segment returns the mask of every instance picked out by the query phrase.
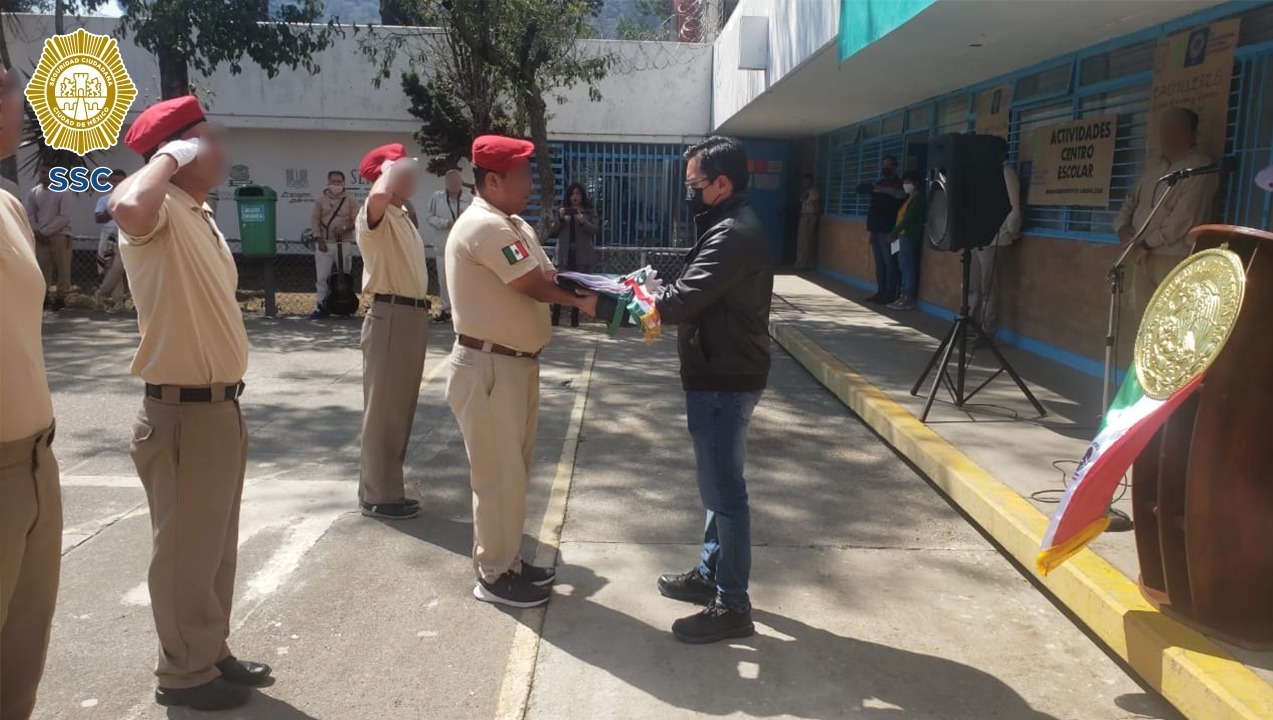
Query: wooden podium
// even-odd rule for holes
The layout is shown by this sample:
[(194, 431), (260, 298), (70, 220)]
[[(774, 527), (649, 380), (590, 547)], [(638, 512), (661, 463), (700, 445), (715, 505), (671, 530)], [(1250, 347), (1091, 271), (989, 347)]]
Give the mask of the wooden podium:
[(1132, 479), (1133, 509), (1142, 594), (1156, 607), (1210, 635), (1253, 649), (1273, 648), (1273, 234), (1248, 228), (1207, 224), (1190, 231), (1195, 251), (1226, 245), (1240, 257), (1247, 270), (1246, 296), (1229, 340), (1208, 371), (1201, 389), (1171, 415), (1135, 462)]

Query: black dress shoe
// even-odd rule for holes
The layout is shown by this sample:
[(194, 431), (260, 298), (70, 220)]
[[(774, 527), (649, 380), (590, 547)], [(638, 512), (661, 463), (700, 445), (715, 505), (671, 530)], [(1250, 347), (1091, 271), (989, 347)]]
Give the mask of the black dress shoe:
[(246, 704), (253, 693), (249, 687), (233, 684), (221, 678), (216, 678), (210, 682), (196, 687), (183, 689), (156, 688), (155, 699), (159, 705), (171, 707), (187, 707), (201, 711), (214, 711), (232, 709)]
[(751, 619), (750, 610), (740, 611), (730, 610), (714, 600), (709, 605), (697, 614), (675, 621), (672, 630), (677, 640), (690, 644), (706, 644), (728, 639), (749, 637), (754, 634), (755, 628)]
[(217, 667), (221, 672), (221, 678), (233, 684), (247, 686), (260, 686), (268, 680), (272, 671), (269, 665), (262, 663), (238, 660), (234, 656), (230, 656), (217, 663)]
[(702, 605), (709, 605), (715, 598), (718, 592), (715, 584), (709, 581), (696, 568), (686, 573), (680, 574), (666, 574), (659, 577), (657, 584), (660, 594), (671, 599)]

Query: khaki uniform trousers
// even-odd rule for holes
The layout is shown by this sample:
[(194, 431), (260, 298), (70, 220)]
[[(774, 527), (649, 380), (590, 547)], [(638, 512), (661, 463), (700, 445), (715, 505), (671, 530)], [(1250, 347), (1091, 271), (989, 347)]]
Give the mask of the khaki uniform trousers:
[(797, 235), (796, 269), (801, 270), (812, 269), (817, 263), (817, 230), (819, 215), (804, 213), (799, 216)]
[(1185, 257), (1181, 255), (1160, 254), (1151, 252), (1141, 263), (1127, 266), (1126, 281), (1120, 311), (1117, 363), (1117, 370), (1125, 370), (1133, 360), (1134, 346), (1139, 326), (1153, 294), (1166, 277)]
[(43, 672), (58, 588), (63, 524), (58, 465), (51, 449), (55, 429), (51, 428), (30, 438), (0, 444), (0, 720), (26, 720), (34, 709), (38, 686)]
[(148, 578), (152, 609), (160, 645), (156, 673), (160, 688), (183, 689), (205, 684), (221, 675), (215, 664), (231, 654), (228, 644), (237, 559), (239, 515), (249, 441), (237, 401), (178, 404), (175, 387), (166, 386), (164, 399), (146, 398), (133, 429), (132, 457), (149, 502), (154, 545)]
[(56, 290), (58, 295), (65, 296), (71, 291), (71, 272), (72, 260), (71, 235), (63, 233), (50, 236), (37, 236), (35, 249), (38, 263), (43, 273), (46, 287), (53, 287), (55, 271), (57, 279)]
[(462, 432), (470, 465), (473, 496), (474, 530), (473, 561), (478, 577), (491, 583), (508, 571), (520, 572), (526, 500), (538, 422), (540, 365), (537, 359), (501, 356), (456, 345), (451, 356), (451, 372), (447, 389), (447, 398)]
[(405, 501), (404, 465), (415, 415), (426, 356), (429, 318), (427, 309), (375, 301), (368, 311), (362, 327), (361, 344), (363, 355), (364, 409), (361, 446), (360, 501), (370, 504), (393, 504)]

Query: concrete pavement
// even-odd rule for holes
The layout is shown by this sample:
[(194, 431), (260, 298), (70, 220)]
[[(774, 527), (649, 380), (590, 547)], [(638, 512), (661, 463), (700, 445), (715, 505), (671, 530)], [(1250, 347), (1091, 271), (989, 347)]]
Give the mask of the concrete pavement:
[[(657, 573), (691, 567), (702, 522), (670, 337), (648, 348), (634, 337), (608, 340), (589, 328), (560, 332), (543, 361), (543, 410), (524, 550), (537, 553), (536, 534), (560, 547), (560, 589), (546, 611), (506, 612), (472, 600), (470, 501), (462, 440), (442, 396), (449, 336), (442, 326), (433, 333), (408, 465), (409, 490), (425, 504), (421, 518), (399, 524), (367, 520), (354, 513), (362, 384), (357, 322), (249, 321), (253, 355), (243, 409), (252, 433), (232, 645), (237, 655), (273, 663), (278, 680), (244, 709), (221, 717), (297, 720), (305, 718), (542, 718), (841, 717), (1119, 719), (1177, 717), (1161, 698), (1142, 689), (904, 462), (784, 352), (776, 349), (772, 384), (753, 420), (749, 478), (753, 502), (755, 638), (727, 645), (694, 648), (674, 642), (667, 627), (693, 608), (659, 598), (652, 585)], [(140, 395), (127, 369), (136, 338), (132, 319), (67, 313), (46, 322), (46, 352), (55, 396), (67, 521), (61, 595), (37, 718), (148, 718), (201, 716), (158, 708), (151, 702), (154, 638), (144, 581), (150, 544), (145, 504), (126, 450)]]

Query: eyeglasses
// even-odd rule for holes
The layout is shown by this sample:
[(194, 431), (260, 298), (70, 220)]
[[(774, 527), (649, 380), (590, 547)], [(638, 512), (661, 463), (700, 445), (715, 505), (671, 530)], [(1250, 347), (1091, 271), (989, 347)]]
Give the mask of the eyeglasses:
[(714, 181), (715, 178), (710, 178), (702, 177), (699, 178), (687, 180), (684, 184), (687, 191), (690, 191), (702, 188)]

